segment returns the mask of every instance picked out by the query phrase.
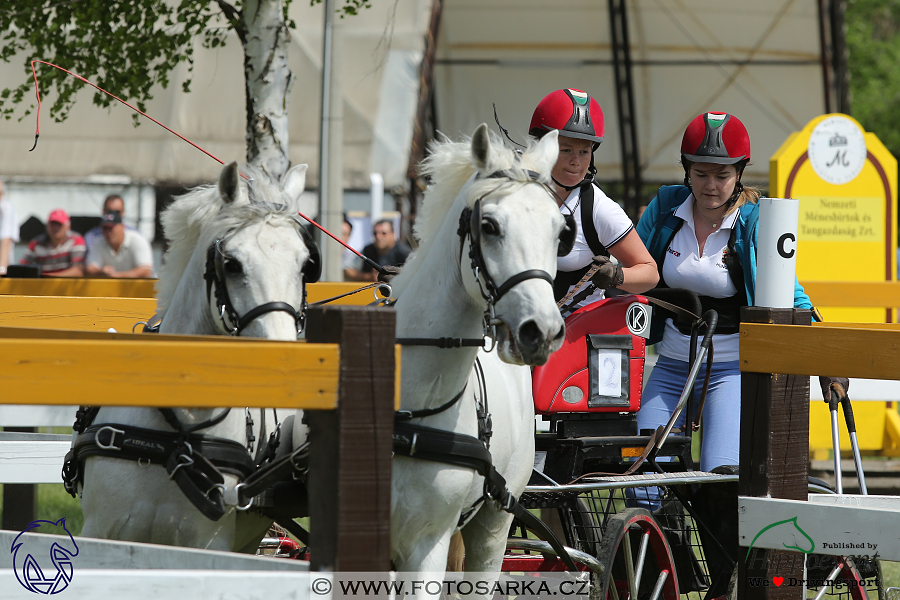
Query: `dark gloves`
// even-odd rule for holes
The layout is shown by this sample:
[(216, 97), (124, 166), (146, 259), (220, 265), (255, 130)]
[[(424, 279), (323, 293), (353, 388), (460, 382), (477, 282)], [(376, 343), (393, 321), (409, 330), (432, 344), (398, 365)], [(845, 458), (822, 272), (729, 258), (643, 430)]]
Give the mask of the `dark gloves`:
[(599, 265), (599, 268), (592, 277), (591, 280), (599, 289), (605, 289), (616, 288), (624, 282), (624, 274), (621, 265), (611, 262), (609, 258), (604, 256), (593, 256), (593, 265)]
[(382, 270), (378, 272), (377, 279), (378, 282), (386, 283), (390, 283), (393, 278), (397, 276), (400, 272), (400, 267), (396, 266), (382, 266), (381, 268)]
[(846, 378), (819, 376), (819, 382), (825, 402), (829, 402), (831, 397), (831, 387), (833, 383), (842, 388), (843, 392), (840, 389), (836, 390), (841, 398), (845, 396), (849, 390), (849, 379)]

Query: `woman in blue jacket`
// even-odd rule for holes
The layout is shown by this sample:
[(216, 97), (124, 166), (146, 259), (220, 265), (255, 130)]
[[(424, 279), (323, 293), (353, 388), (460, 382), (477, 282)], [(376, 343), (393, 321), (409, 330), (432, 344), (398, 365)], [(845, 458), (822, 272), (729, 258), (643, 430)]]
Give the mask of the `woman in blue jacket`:
[[(703, 409), (703, 432), (700, 467), (706, 472), (723, 465), (737, 465), (739, 457), (740, 405), (739, 335), (740, 307), (754, 305), (759, 209), (759, 192), (742, 184), (741, 177), (751, 158), (750, 137), (741, 121), (728, 113), (710, 112), (696, 117), (685, 130), (681, 148), (681, 161), (685, 172), (684, 185), (663, 187), (644, 212), (637, 227), (638, 234), (658, 264), (661, 287), (684, 288), (698, 293), (704, 310), (715, 309), (720, 317), (713, 341), (713, 363), (708, 394)], [(642, 394), (642, 406), (637, 416), (639, 429), (654, 429), (668, 422), (687, 380), (690, 332), (663, 315), (655, 320), (651, 343), (661, 340), (658, 350), (659, 357)], [(794, 307), (810, 309), (814, 307), (798, 282), (795, 286)], [(822, 377), (823, 395), (836, 380), (848, 388), (848, 381)], [(703, 378), (698, 376), (694, 395), (699, 398)]]

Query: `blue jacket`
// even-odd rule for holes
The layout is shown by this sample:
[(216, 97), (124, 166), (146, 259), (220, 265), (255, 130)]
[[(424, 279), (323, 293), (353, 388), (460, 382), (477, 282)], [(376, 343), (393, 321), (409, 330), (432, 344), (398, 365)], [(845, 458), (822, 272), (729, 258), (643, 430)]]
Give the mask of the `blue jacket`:
[[(678, 207), (687, 199), (691, 192), (685, 185), (662, 186), (658, 193), (645, 210), (636, 228), (639, 236), (661, 268), (666, 250), (682, 220), (674, 214)], [(759, 207), (758, 203), (747, 203), (740, 207), (735, 226), (735, 238), (734, 249), (744, 271), (745, 289), (750, 305), (754, 304), (757, 267), (756, 259), (758, 235)], [(800, 284), (795, 279), (794, 308), (812, 309), (813, 305)]]

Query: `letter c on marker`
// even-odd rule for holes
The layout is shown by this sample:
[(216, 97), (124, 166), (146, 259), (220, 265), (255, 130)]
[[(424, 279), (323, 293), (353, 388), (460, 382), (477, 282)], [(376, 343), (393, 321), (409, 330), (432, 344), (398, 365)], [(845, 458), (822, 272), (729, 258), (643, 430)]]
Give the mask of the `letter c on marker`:
[(796, 242), (795, 236), (791, 233), (785, 233), (779, 237), (777, 244), (777, 250), (780, 256), (786, 259), (791, 259), (794, 255), (795, 251), (793, 248), (788, 251), (784, 247), (787, 240), (794, 242)]

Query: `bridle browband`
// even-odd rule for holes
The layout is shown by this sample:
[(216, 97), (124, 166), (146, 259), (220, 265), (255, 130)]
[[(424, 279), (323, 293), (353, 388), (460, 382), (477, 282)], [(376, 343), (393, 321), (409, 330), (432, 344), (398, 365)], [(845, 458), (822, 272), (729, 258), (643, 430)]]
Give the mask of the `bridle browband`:
[(238, 314), (231, 301), (225, 279), (225, 264), (224, 247), (225, 239), (219, 237), (208, 247), (205, 274), (207, 302), (211, 304), (213, 288), (218, 316), (226, 333), (232, 336), (238, 336), (254, 319), (271, 312), (286, 312), (292, 316), (296, 324), (298, 336), (302, 332), (305, 326), (307, 305), (306, 296), (306, 280), (303, 281), (303, 299), (301, 308), (299, 312), (290, 304), (280, 301), (269, 302), (256, 306), (243, 315)]

